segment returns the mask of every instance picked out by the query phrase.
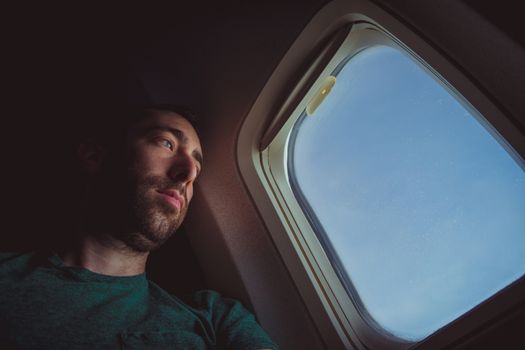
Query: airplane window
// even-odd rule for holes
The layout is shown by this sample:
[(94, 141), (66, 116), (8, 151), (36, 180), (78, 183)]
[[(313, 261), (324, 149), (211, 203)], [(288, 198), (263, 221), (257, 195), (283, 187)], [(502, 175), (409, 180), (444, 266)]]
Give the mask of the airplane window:
[(338, 82), (313, 115), (302, 114), (293, 127), (288, 149), (288, 174), (293, 190), (314, 229), (352, 298), (373, 325), (397, 337), (412, 341), (421, 340), (525, 275), (525, 175), (522, 162), (499, 135), (437, 78), (408, 54), (391, 46), (376, 45), (363, 50), (343, 62), (333, 73)]

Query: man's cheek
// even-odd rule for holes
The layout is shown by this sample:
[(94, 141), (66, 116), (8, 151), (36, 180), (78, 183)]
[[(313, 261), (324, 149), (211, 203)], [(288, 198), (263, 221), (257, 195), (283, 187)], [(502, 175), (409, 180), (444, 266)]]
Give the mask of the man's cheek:
[(189, 206), (189, 205), (193, 196), (193, 185), (189, 185), (186, 189), (186, 195), (187, 205), (185, 206)]

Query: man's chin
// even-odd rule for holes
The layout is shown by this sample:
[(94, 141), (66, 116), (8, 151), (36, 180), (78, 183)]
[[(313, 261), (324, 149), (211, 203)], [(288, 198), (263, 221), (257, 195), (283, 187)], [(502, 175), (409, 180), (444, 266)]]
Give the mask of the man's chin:
[(168, 212), (162, 210), (152, 213), (142, 220), (139, 226), (134, 233), (130, 235), (126, 243), (134, 250), (142, 252), (151, 251), (157, 249), (169, 239), (174, 232), (179, 228), (181, 220), (179, 212), (170, 208)]
[(150, 252), (155, 250), (162, 246), (169, 238), (171, 234), (164, 237), (160, 237), (139, 233), (134, 233), (122, 239), (127, 246), (132, 250), (136, 252), (143, 253)]
[(179, 227), (185, 215), (185, 208), (180, 209), (173, 205), (155, 197), (141, 196), (142, 200), (136, 201), (137, 205), (133, 207), (127, 222), (131, 224), (127, 229), (123, 230), (119, 239), (121, 240), (134, 251), (142, 252), (146, 252), (154, 250), (160, 247)]

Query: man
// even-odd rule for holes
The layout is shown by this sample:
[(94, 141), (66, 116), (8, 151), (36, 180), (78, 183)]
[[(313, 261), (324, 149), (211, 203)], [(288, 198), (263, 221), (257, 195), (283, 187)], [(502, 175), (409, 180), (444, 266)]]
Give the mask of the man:
[(203, 157), (199, 138), (186, 112), (171, 106), (157, 106), (120, 113), (126, 126), (105, 127), (103, 133), (82, 142), (78, 148), (78, 157), (86, 185), (82, 197), (82, 214), (77, 235), (55, 254), (0, 254), (0, 345), (23, 349), (110, 349), (123, 348), (152, 349), (273, 349), (277, 348), (248, 312), (237, 301), (220, 297), (217, 292), (207, 291), (198, 292), (185, 302), (167, 293), (145, 277), (145, 267), (149, 253), (168, 239), (182, 223), (193, 195), (193, 185), (202, 168)]

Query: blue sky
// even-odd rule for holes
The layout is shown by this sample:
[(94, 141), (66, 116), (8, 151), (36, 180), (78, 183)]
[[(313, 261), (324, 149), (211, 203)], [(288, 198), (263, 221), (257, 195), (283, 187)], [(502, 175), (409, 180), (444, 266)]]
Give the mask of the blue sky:
[(329, 236), (353, 284), (371, 316), (388, 331), (403, 338), (414, 340), (421, 339), (448, 323), (525, 274), (525, 172), (490, 133), (455, 99), (443, 87), (406, 55), (390, 47), (378, 46), (363, 51), (351, 59), (337, 76), (337, 83), (318, 110), (301, 124), (295, 143), (292, 147), (295, 171), (299, 185)]

